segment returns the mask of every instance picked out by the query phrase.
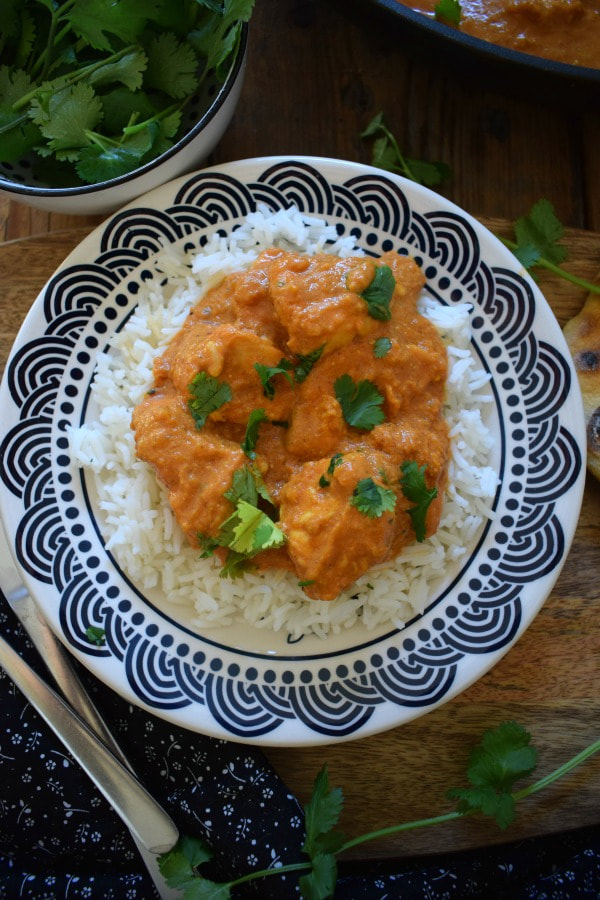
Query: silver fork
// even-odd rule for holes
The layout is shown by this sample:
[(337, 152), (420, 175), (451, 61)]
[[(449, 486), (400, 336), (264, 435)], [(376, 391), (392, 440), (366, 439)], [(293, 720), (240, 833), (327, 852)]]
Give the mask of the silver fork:
[(6, 641), (0, 638), (0, 664), (81, 765), (126, 824), (162, 900), (174, 900), (182, 894), (168, 887), (158, 867), (157, 854), (166, 852), (174, 846), (179, 836), (175, 825), (167, 814), (136, 779), (131, 766), (91, 699), (72, 666), (67, 653), (43, 617), (22, 582), (11, 554), (3, 527), (0, 522), (0, 588), (69, 704), (64, 702), (19, 656)]

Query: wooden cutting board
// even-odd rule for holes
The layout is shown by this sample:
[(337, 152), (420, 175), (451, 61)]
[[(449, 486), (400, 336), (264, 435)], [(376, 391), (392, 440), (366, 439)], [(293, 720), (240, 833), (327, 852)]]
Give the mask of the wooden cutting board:
[[(484, 731), (507, 719), (515, 719), (530, 731), (540, 754), (538, 774), (546, 774), (600, 736), (600, 485), (588, 476), (582, 511), (574, 542), (556, 586), (541, 612), (520, 640), (489, 673), (451, 702), (401, 727), (377, 736), (333, 746), (300, 749), (270, 748), (266, 753), (293, 792), (304, 802), (308, 797), (313, 780), (323, 763), (327, 763), (331, 784), (341, 786), (346, 800), (341, 827), (350, 837), (399, 822), (436, 815), (453, 809), (445, 797), (447, 787), (464, 785), (467, 756)], [(504, 834), (492, 822), (475, 817), (433, 829), (410, 832), (356, 848), (353, 858), (383, 858), (482, 846), (600, 821), (600, 757), (596, 757), (553, 787), (526, 800), (515, 824)], [(21, 322), (44, 283), (90, 229), (81, 228), (0, 244), (0, 368), (4, 364)], [(570, 229), (564, 239), (569, 252), (567, 267), (576, 275), (593, 281), (600, 272), (600, 235)], [(539, 282), (562, 327), (581, 307), (587, 293), (552, 275), (542, 274)], [(508, 236), (512, 228), (502, 220), (481, 220), (494, 232)]]

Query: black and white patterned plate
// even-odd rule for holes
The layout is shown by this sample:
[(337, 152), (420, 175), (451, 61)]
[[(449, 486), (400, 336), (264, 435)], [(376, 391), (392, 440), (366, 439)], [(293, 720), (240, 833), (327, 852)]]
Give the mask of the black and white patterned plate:
[[(429, 190), (371, 167), (329, 159), (275, 157), (242, 161), (202, 171), (163, 186), (110, 217), (69, 256), (38, 296), (16, 340), (1, 387), (2, 430), (0, 499), (2, 515), (28, 587), (67, 646), (102, 680), (133, 702), (177, 724), (212, 735), (257, 744), (301, 745), (357, 738), (401, 724), (452, 698), (491, 668), (530, 624), (555, 582), (569, 548), (579, 514), (585, 471), (585, 429), (579, 388), (559, 325), (539, 290), (508, 250), (473, 218)], [(167, 243), (196, 246), (217, 228), (227, 233), (261, 202), (275, 210), (293, 205), (325, 219), (373, 254), (393, 249), (413, 255), (425, 271), (428, 293), (445, 303), (472, 302), (473, 346), (491, 376), (496, 464), (500, 477), (494, 516), (462, 563), (420, 616), (403, 629), (368, 632), (359, 624), (331, 640), (305, 639), (293, 645), (278, 635), (232, 628), (198, 635), (168, 606), (138, 590), (105, 549), (84, 475), (70, 461), (66, 430), (85, 422), (96, 355), (130, 314), (157, 252)], [(105, 629), (106, 643), (98, 648), (85, 637), (90, 624)]]

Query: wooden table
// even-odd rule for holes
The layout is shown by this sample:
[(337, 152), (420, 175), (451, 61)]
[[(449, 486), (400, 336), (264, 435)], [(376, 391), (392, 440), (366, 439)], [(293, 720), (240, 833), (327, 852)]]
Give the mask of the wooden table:
[[(358, 134), (380, 109), (403, 150), (414, 157), (447, 162), (454, 175), (439, 191), (500, 233), (510, 234), (512, 222), (542, 196), (550, 199), (567, 229), (568, 268), (591, 280), (600, 274), (600, 103), (566, 87), (567, 99), (545, 93), (523, 76), (519, 85), (484, 69), (457, 68), (456, 60), (444, 60), (412, 40), (401, 25), (363, 1), (258, 0), (251, 31), (248, 73), (242, 98), (230, 128), (208, 163), (273, 154), (310, 154), (370, 162), (370, 147)], [(479, 682), (440, 709), (385, 734), (340, 745), (309, 749), (271, 749), (267, 754), (290, 787), (304, 801), (320, 766), (327, 761), (332, 784), (342, 786), (346, 800), (342, 826), (349, 835), (450, 810), (445, 789), (464, 784), (467, 755), (484, 730), (512, 717), (530, 730), (540, 753), (539, 773), (548, 772), (599, 737), (600, 611), (600, 485), (588, 476), (583, 507), (573, 547), (556, 586), (540, 614), (516, 646)], [(475, 817), (437, 829), (412, 832), (358, 848), (354, 856), (376, 858), (472, 847), (598, 822), (600, 801), (600, 761), (597, 757), (555, 786), (525, 801), (517, 823), (505, 834), (492, 823)], [(2, 198), (0, 204), (0, 362), (2, 366), (27, 308), (54, 269), (98, 219), (44, 213)], [(553, 276), (543, 276), (540, 283), (561, 324), (580, 309), (586, 293)]]

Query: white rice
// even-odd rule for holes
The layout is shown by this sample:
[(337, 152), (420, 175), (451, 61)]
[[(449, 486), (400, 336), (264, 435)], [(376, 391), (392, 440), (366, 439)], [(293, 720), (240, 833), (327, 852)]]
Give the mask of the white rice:
[(215, 234), (201, 250), (187, 255), (178, 246), (168, 245), (156, 260), (157, 276), (145, 283), (136, 309), (124, 328), (112, 337), (108, 352), (99, 355), (92, 390), (97, 418), (70, 432), (73, 461), (88, 471), (97, 504), (99, 524), (109, 552), (141, 591), (158, 589), (167, 600), (193, 611), (192, 625), (203, 631), (240, 622), (288, 634), (293, 640), (305, 634), (337, 634), (361, 621), (367, 632), (383, 626), (401, 627), (428, 605), (435, 592), (473, 545), (487, 519), (492, 516), (491, 505), (499, 480), (490, 462), (493, 442), (485, 420), (492, 399), (487, 376), (471, 349), (469, 323), (471, 308), (468, 303), (449, 307), (423, 297), (420, 311), (434, 323), (447, 346), (449, 363), (445, 408), (451, 439), (449, 481), (438, 531), (433, 537), (405, 549), (395, 561), (373, 567), (332, 603), (307, 599), (292, 573), (274, 570), (265, 573), (247, 572), (237, 579), (220, 578), (220, 563), (213, 559), (200, 560), (198, 551), (187, 544), (152, 468), (137, 458), (130, 422), (132, 410), (152, 384), (152, 365), (203, 293), (229, 273), (247, 267), (263, 249), (273, 245), (306, 253), (328, 252), (341, 256), (358, 253), (351, 237), (337, 237), (336, 228), (292, 209), (272, 213), (265, 207), (250, 215), (243, 225), (226, 237)]

